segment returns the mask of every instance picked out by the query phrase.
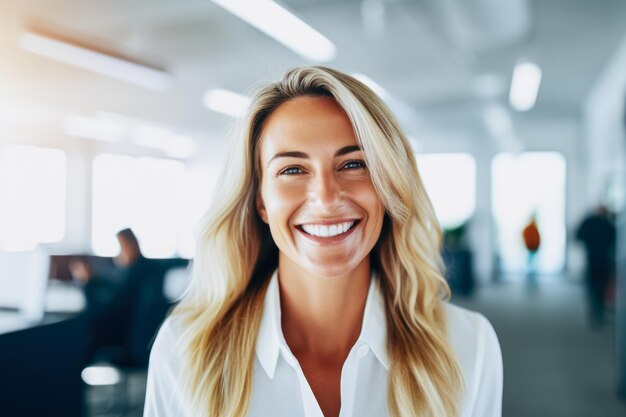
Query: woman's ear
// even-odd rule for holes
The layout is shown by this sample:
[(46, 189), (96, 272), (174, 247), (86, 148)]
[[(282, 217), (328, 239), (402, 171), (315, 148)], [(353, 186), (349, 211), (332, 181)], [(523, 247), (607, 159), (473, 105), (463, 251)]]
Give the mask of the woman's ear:
[(257, 211), (261, 219), (267, 224), (269, 224), (268, 218), (263, 199), (259, 191), (256, 196), (255, 202)]

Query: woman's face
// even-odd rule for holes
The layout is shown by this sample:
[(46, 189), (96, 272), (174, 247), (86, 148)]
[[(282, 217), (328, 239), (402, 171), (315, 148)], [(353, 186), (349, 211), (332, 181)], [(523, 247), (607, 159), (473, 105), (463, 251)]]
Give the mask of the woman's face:
[(274, 240), (281, 253), (279, 262), (287, 262), (314, 275), (330, 277), (346, 275), (367, 259), (381, 232), (384, 214), (384, 206), (373, 185), (360, 148), (347, 115), (333, 99), (318, 97), (299, 97), (288, 101), (277, 108), (266, 121), (260, 139), (261, 184), (256, 203), (258, 211), (264, 222), (268, 223)]

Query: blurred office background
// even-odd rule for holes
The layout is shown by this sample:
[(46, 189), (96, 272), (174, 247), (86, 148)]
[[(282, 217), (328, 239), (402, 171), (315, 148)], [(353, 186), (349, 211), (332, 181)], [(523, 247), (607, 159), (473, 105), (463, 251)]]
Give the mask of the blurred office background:
[[(352, 74), (371, 86), (390, 106), (412, 141), (421, 173), (446, 236), (445, 254), (454, 302), (482, 312), (493, 322), (502, 346), (505, 367), (504, 416), (626, 416), (626, 281), (623, 275), (625, 227), (621, 226), (625, 199), (626, 1), (620, 0), (236, 0), (82, 0), (0, 0), (0, 416), (141, 416), (146, 358), (118, 351), (93, 354), (88, 336), (101, 329), (84, 317), (90, 306), (85, 281), (99, 275), (105, 299), (125, 286), (117, 231), (132, 228), (145, 258), (161, 266), (147, 270), (151, 288), (133, 287), (123, 319), (106, 317), (109, 326), (126, 326), (127, 335), (155, 328), (184, 287), (187, 277), (186, 261), (194, 255), (194, 226), (210, 204), (212, 187), (221, 171), (228, 144), (226, 132), (235, 123), (256, 84), (279, 77), (290, 66), (312, 63), (327, 64)], [(582, 220), (601, 205), (606, 209), (606, 218), (618, 232), (616, 250), (606, 249), (614, 267), (601, 291), (601, 315), (593, 315), (591, 307), (599, 302), (588, 295), (586, 249), (576, 235)], [(534, 232), (523, 233), (533, 217), (541, 240), (536, 253)], [(140, 344), (147, 353), (150, 334)]]

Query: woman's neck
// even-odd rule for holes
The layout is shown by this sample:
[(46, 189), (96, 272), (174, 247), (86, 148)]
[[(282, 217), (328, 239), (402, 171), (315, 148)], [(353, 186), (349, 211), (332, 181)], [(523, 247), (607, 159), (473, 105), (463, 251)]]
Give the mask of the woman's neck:
[(279, 266), (280, 297), (281, 307), (281, 323), (286, 342), (296, 357), (304, 355), (322, 360), (338, 360), (342, 363), (359, 336), (363, 319), (364, 310), (370, 282), (370, 266), (368, 258), (346, 275), (338, 277), (317, 277), (302, 269), (284, 257), (280, 259)]

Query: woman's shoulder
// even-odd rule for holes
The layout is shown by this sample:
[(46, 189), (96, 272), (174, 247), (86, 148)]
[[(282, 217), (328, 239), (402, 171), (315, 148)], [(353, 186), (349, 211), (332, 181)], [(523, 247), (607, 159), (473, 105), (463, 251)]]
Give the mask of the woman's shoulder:
[(502, 356), (499, 341), (493, 326), (484, 315), (446, 302), (444, 308), (447, 319), (449, 341), (455, 353), (466, 384), (467, 394), (465, 401), (465, 407), (469, 410), (484, 410), (470, 415), (500, 415), (503, 378)]
[(179, 316), (169, 316), (162, 324), (155, 338), (151, 349), (149, 363), (149, 373), (163, 382), (171, 383), (175, 383), (181, 374), (183, 366), (184, 350), (181, 343), (183, 330), (183, 323)]
[(173, 316), (169, 316), (162, 324), (159, 329), (154, 340), (151, 351), (151, 361), (154, 360), (175, 359), (180, 357), (180, 339), (183, 328), (180, 317)]
[(473, 373), (485, 366), (484, 358), (489, 357), (495, 360), (494, 356), (500, 356), (500, 345), (494, 328), (487, 318), (481, 314), (453, 304), (445, 302), (444, 307), (447, 319), (448, 333), (449, 340), (457, 356), (464, 371)]
[(453, 304), (449, 302), (443, 302), (444, 310), (446, 314), (450, 336), (453, 336), (474, 339), (478, 336), (485, 336), (485, 332), (493, 331), (493, 327), (486, 317), (480, 313)]
[(151, 351), (148, 373), (145, 403), (144, 408), (144, 416), (151, 417), (165, 417), (186, 415), (184, 398), (181, 381), (182, 350), (179, 342), (182, 329), (180, 318), (171, 315), (161, 326), (154, 341)]

